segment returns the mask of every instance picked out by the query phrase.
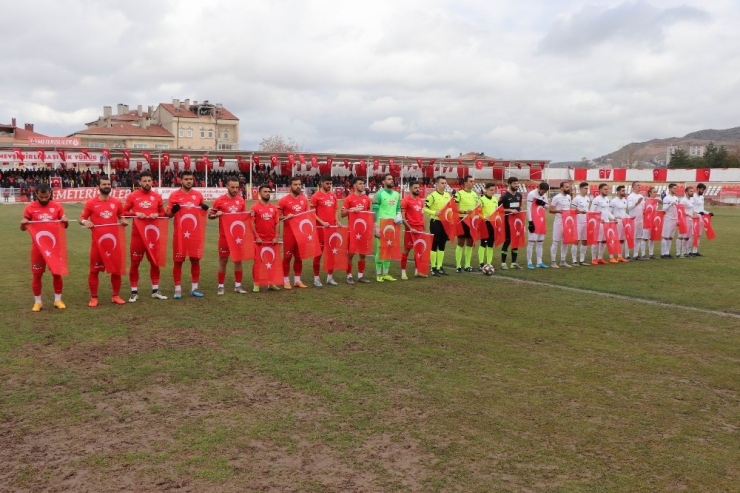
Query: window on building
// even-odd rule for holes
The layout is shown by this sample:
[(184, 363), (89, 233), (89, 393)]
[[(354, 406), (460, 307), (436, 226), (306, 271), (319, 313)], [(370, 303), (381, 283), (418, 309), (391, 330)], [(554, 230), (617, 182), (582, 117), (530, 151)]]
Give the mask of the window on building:
[(105, 144), (101, 142), (90, 142), (89, 145), (89, 147), (94, 148), (104, 148), (105, 146)]
[(134, 143), (133, 148), (136, 149), (146, 149), (150, 146), (146, 143)]
[(157, 149), (161, 149), (159, 150), (165, 149), (169, 149), (169, 145), (167, 144), (155, 144), (154, 148)]
[(180, 138), (183, 138), (185, 135), (184, 129), (182, 128), (180, 128), (178, 133)]
[(126, 146), (125, 147), (124, 143), (113, 143), (112, 147), (115, 148), (125, 148)]
[(224, 132), (224, 139), (228, 140), (229, 138), (229, 132), (230, 131), (226, 130)]
[(209, 138), (213, 138), (214, 137), (214, 133), (213, 129), (209, 129), (208, 132), (208, 136)]
[(200, 129), (200, 136), (201, 138), (205, 138), (206, 134), (205, 135), (205, 130), (202, 126)]
[(193, 136), (193, 132), (191, 128), (187, 129), (187, 136), (188, 138), (192, 138)]
[(218, 150), (235, 150), (236, 148), (237, 147), (231, 144), (227, 144), (219, 143), (218, 146)]

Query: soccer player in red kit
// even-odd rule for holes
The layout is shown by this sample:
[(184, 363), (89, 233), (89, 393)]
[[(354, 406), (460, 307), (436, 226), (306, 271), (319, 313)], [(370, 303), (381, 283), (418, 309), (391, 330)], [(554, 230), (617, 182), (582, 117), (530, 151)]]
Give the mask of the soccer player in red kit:
[[(169, 209), (166, 214), (168, 217), (172, 217), (182, 208), (190, 208), (199, 207), (204, 210), (209, 210), (208, 206), (204, 202), (202, 194), (196, 190), (192, 190), (194, 182), (194, 176), (192, 171), (188, 170), (184, 170), (180, 172), (181, 188), (173, 192), (169, 197), (168, 203)], [(181, 281), (182, 275), (182, 267), (185, 260), (185, 257), (173, 252), (173, 258), (174, 262), (173, 273), (175, 288), (173, 299), (180, 299), (182, 296)], [(200, 259), (190, 258), (192, 283), (191, 286), (191, 295), (195, 297), (204, 297), (203, 293), (199, 291)], [(176, 220), (174, 223), (174, 238), (178, 238), (180, 226)]]
[[(406, 270), (408, 259), (408, 254), (414, 249), (413, 245), (414, 239), (412, 233), (417, 232), (424, 232), (424, 221), (423, 210), (425, 203), (423, 198), (421, 198), (421, 191), (420, 184), (414, 180), (409, 183), (409, 194), (404, 197), (401, 202), (401, 211), (403, 219), (405, 231), (404, 236), (404, 250), (401, 259), (401, 280), (408, 280)], [(427, 277), (415, 271), (415, 277)]]
[[(24, 210), (20, 228), (24, 232), (27, 228), (26, 224), (30, 222), (51, 221), (61, 221), (66, 229), (69, 223), (62, 206), (51, 199), (52, 191), (48, 184), (41, 184), (35, 188), (36, 200), (28, 205)], [(33, 241), (31, 251), (32, 289), (34, 297), (33, 313), (42, 310), (42, 277), (46, 267), (46, 259)], [(65, 310), (66, 306), (61, 299), (63, 286), (63, 280), (61, 275), (52, 275), (55, 298), (54, 307)]]
[[(360, 177), (356, 177), (353, 182), (353, 191), (344, 199), (340, 217), (348, 217), (351, 212), (370, 211), (372, 206), (371, 200), (365, 193), (365, 180)], [(370, 281), (364, 277), (364, 272), (366, 264), (366, 256), (361, 254), (358, 261), (358, 282), (363, 283), (369, 283)], [(350, 251), (348, 254), (347, 284), (354, 284), (354, 280), (352, 274), (352, 263), (353, 255)]]
[[(107, 225), (116, 223), (126, 225), (130, 224), (123, 217), (123, 206), (120, 200), (110, 196), (111, 188), (110, 178), (106, 175), (99, 175), (99, 195), (87, 201), (84, 206), (80, 219), (80, 224), (91, 230), (95, 226)], [(90, 307), (98, 307), (99, 272), (106, 270), (97, 243), (93, 240), (91, 244), (88, 283), (91, 295), (91, 299), (88, 305)], [(126, 304), (120, 296), (121, 278), (120, 274), (111, 274), (112, 297), (111, 302), (120, 305)]]
[[(279, 222), (279, 212), (277, 207), (270, 202), (271, 189), (266, 185), (261, 185), (258, 191), (259, 195), (259, 199), (250, 209), (253, 218), (252, 225), (256, 245), (267, 244), (275, 244), (277, 241), (277, 230)], [(277, 285), (270, 285), (267, 289), (276, 291), (280, 289)], [(256, 279), (256, 264), (253, 264), (253, 279)], [(255, 284), (253, 290), (255, 292), (259, 292), (259, 286)]]
[[(126, 198), (124, 209), (124, 215), (133, 215), (141, 219), (147, 218), (154, 219), (165, 215), (163, 200), (160, 194), (152, 190), (153, 180), (151, 171), (142, 171), (139, 176), (140, 189), (129, 194)], [(150, 276), (152, 287), (152, 298), (163, 300), (168, 298), (159, 292), (160, 269), (145, 246), (144, 242), (137, 228), (133, 227), (131, 236), (129, 280), (131, 288), (131, 295), (128, 303), (137, 302), (138, 295), (139, 266), (145, 254), (150, 264)]]
[[(313, 258), (314, 287), (322, 287), (320, 279), (320, 265), (324, 247), (326, 227), (337, 225), (337, 216), (338, 202), (336, 196), (332, 191), (332, 179), (330, 175), (324, 175), (320, 177), (321, 188), (312, 195), (310, 203), (312, 209), (316, 210), (316, 220), (318, 224), (318, 236), (321, 254)], [(333, 271), (327, 271), (327, 285), (336, 286), (337, 284), (333, 277)]]
[[(294, 262), (294, 282), (293, 286), (300, 288), (308, 288), (301, 280), (302, 260), (297, 254), (297, 241), (289, 226), (285, 226), (283, 233), (283, 259), (284, 289), (288, 290), (292, 289), (289, 277), (291, 258)], [(307, 211), (309, 206), (308, 201), (302, 193), (302, 184), (299, 177), (292, 177), (289, 181), (290, 192), (278, 201), (278, 209), (284, 219), (288, 219), (296, 214)]]
[[(220, 217), (225, 214), (242, 212), (246, 212), (246, 205), (244, 200), (240, 195), (238, 178), (230, 177), (226, 181), (227, 193), (217, 198), (212, 205), (208, 215), (209, 219), (215, 219)], [(221, 219), (219, 219), (219, 229), (218, 250), (219, 258), (217, 295), (223, 295), (226, 268), (230, 254), (228, 243), (223, 231), (223, 225)], [(234, 292), (241, 294), (247, 293), (242, 286), (243, 269), (241, 261), (234, 263), (234, 271), (235, 285)]]

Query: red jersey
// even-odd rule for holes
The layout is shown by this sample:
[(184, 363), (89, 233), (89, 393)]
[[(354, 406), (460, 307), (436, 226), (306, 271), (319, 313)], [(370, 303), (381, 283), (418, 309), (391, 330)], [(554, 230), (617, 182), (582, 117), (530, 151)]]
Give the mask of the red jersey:
[[(174, 204), (180, 204), (181, 208), (191, 208), (200, 207), (204, 202), (202, 194), (195, 190), (191, 189), (189, 193), (184, 193), (181, 188), (170, 194), (168, 201), (168, 208), (171, 209)], [(178, 237), (179, 227), (179, 221), (174, 221), (173, 233), (175, 237)]]
[(337, 221), (336, 214), (338, 207), (338, 202), (334, 193), (332, 192), (316, 191), (311, 198), (311, 206), (316, 212), (317, 217), (331, 226), (336, 225)]
[(258, 236), (262, 241), (269, 242), (273, 241), (276, 236), (276, 226), (279, 222), (279, 212), (277, 207), (271, 203), (265, 205), (260, 200), (250, 208), (253, 215), (255, 227)]
[[(246, 205), (244, 199), (238, 194), (233, 198), (227, 193), (215, 199), (211, 208), (216, 211), (220, 211), (224, 213), (233, 213), (246, 211)], [(219, 234), (223, 236), (223, 229), (221, 220), (219, 218)]]
[(401, 202), (401, 209), (402, 215), (408, 223), (413, 229), (420, 230), (424, 230), (424, 218), (423, 213), (424, 203), (424, 199), (420, 197), (415, 198), (410, 193), (403, 198)]
[(160, 194), (152, 190), (145, 192), (142, 188), (129, 194), (126, 198), (124, 209), (124, 213), (128, 215), (133, 214), (142, 213), (148, 216), (155, 213), (160, 216), (163, 216), (165, 212), (164, 207), (163, 200)]
[(278, 201), (277, 207), (283, 217), (292, 214), (297, 214), (308, 210), (308, 201), (305, 196), (301, 194), (298, 198), (293, 197), (292, 194), (287, 194)]
[(104, 201), (97, 197), (93, 198), (86, 201), (81, 216), (82, 219), (89, 220), (95, 225), (115, 224), (123, 214), (123, 206), (121, 201), (109, 195), (109, 199)]
[(37, 201), (32, 202), (25, 207), (23, 214), (24, 218), (30, 221), (56, 221), (61, 220), (64, 215), (63, 207), (58, 203), (51, 200), (46, 205), (42, 205)]
[(346, 211), (350, 209), (358, 208), (363, 211), (370, 211), (372, 206), (371, 200), (368, 196), (364, 194), (359, 196), (354, 193), (352, 193), (343, 200), (343, 204), (342, 209)]

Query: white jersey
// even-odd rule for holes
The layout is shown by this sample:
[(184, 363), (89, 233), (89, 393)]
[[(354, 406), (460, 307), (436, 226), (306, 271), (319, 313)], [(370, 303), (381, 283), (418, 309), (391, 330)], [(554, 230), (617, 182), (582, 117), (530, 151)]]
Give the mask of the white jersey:
[(584, 223), (585, 225), (587, 215), (583, 213), (588, 212), (591, 203), (591, 199), (589, 195), (583, 196), (579, 194), (574, 197), (571, 202), (571, 206), (576, 209), (579, 213), (577, 216), (577, 220), (579, 224)]
[(531, 213), (532, 209), (532, 205), (535, 199), (543, 200), (547, 205), (548, 203), (547, 193), (540, 195), (538, 189), (534, 189), (527, 194), (527, 220), (532, 221)]
[(601, 213), (601, 217), (602, 221), (611, 221), (614, 217), (611, 212), (610, 207), (610, 202), (609, 198), (600, 195), (591, 200), (591, 211)]
[(668, 194), (662, 199), (662, 210), (666, 211), (665, 216), (665, 220), (677, 220), (677, 210), (675, 205), (677, 205), (679, 200), (677, 196)]
[(704, 196), (697, 193), (692, 197), (693, 209), (694, 213), (698, 214), (705, 213), (704, 204)]
[(684, 206), (687, 218), (691, 218), (694, 217), (694, 204), (692, 200), (692, 198), (688, 198), (685, 196), (679, 200), (679, 204)]
[[(645, 206), (644, 198), (641, 194), (633, 192), (628, 195), (627, 200), (627, 205), (629, 212), (630, 217), (638, 218), (640, 222), (642, 221), (644, 210), (644, 204)], [(637, 203), (639, 199), (639, 204)]]
[(627, 213), (627, 199), (623, 198), (615, 197), (609, 202), (610, 210), (611, 214), (616, 218), (625, 218), (630, 216)]
[[(559, 193), (552, 198), (551, 204), (555, 209), (557, 211), (565, 211), (570, 210), (571, 206), (571, 195), (564, 195), (561, 193)], [(562, 214), (555, 214), (555, 221), (562, 221)]]

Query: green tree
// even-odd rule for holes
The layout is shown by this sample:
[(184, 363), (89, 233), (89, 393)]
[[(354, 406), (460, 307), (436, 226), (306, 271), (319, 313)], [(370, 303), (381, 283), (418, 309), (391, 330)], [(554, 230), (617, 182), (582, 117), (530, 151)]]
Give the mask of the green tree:
[(717, 147), (711, 142), (705, 147), (704, 158), (707, 168), (721, 168), (728, 167), (728, 162), (729, 154), (727, 150), (724, 146)]
[(685, 168), (689, 167), (690, 162), (690, 158), (684, 149), (679, 148), (671, 154), (671, 159), (668, 168)]

